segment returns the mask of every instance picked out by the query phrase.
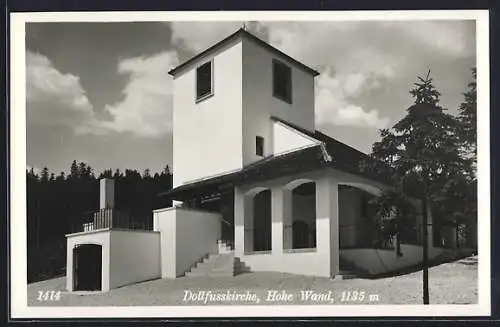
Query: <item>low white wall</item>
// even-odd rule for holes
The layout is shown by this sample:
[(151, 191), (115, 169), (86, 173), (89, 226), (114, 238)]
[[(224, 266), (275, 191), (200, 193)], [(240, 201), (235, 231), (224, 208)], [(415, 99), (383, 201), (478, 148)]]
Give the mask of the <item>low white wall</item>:
[(176, 244), (176, 276), (181, 276), (186, 272), (197, 262), (208, 254), (218, 252), (217, 240), (221, 237), (221, 221), (222, 217), (219, 213), (214, 213), (184, 209), (176, 209), (176, 231), (177, 235)]
[(161, 209), (153, 211), (154, 230), (160, 232), (160, 252), (161, 274), (161, 278), (175, 278), (176, 276), (175, 266), (176, 258), (176, 211), (173, 207), (171, 208)]
[[(422, 261), (423, 251), (423, 247), (414, 245), (401, 244), (401, 248), (402, 256), (398, 256), (395, 250), (367, 249), (352, 249), (340, 250), (341, 256), (355, 265), (368, 271), (373, 275), (394, 271), (400, 269), (418, 265)], [(443, 249), (431, 247), (429, 250), (428, 258), (432, 259), (443, 252)]]
[(153, 213), (155, 229), (161, 232), (160, 240), (161, 248), (161, 274), (162, 278), (174, 278), (181, 276), (193, 266), (197, 262), (208, 254), (213, 253), (217, 253), (218, 249), (217, 242), (221, 234), (221, 215), (219, 214), (182, 208), (172, 207), (163, 209), (155, 210)]
[(328, 253), (315, 252), (299, 252), (301, 250), (296, 250), (297, 252), (285, 252), (281, 254), (276, 253), (260, 254), (257, 253), (240, 256), (241, 260), (253, 271), (269, 271), (305, 275), (314, 276), (331, 277), (330, 261), (327, 257)]
[(160, 255), (160, 233), (152, 231), (132, 230), (110, 230), (110, 288), (114, 288), (142, 281), (160, 278), (161, 274)]
[(67, 239), (67, 249), (66, 272), (66, 289), (71, 292), (73, 289), (73, 250), (77, 245), (84, 244), (96, 244), (102, 246), (102, 257), (101, 262), (102, 266), (101, 283), (102, 291), (108, 291), (110, 288), (110, 234), (109, 230), (100, 230), (96, 231), (78, 233), (66, 235)]

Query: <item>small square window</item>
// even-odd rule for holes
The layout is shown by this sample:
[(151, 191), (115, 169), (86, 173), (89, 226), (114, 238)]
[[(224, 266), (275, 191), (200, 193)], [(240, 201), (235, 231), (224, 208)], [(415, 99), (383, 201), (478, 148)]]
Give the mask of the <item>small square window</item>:
[(202, 99), (212, 94), (213, 90), (212, 80), (213, 82), (212, 73), (212, 62), (210, 61), (198, 67), (196, 73), (196, 100)]
[(291, 68), (285, 64), (277, 60), (273, 60), (273, 96), (278, 98), (289, 103), (292, 103), (292, 77)]
[(257, 136), (256, 139), (256, 155), (260, 156), (264, 156), (264, 138), (260, 136)]

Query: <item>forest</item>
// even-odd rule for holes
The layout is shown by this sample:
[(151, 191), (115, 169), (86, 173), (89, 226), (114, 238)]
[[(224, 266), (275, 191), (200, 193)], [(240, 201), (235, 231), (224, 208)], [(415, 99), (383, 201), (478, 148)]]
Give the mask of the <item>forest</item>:
[(172, 175), (167, 165), (160, 173), (152, 174), (148, 168), (141, 173), (136, 170), (128, 169), (124, 171), (108, 169), (97, 175), (92, 167), (84, 162), (73, 161), (69, 170), (69, 175), (62, 172), (57, 175), (46, 167), (37, 173), (33, 168), (27, 171), (27, 232), (28, 254), (28, 283), (58, 276), (65, 274), (66, 249), (66, 242), (65, 235), (73, 231), (75, 221), (80, 221), (83, 216), (99, 210), (99, 179), (106, 177), (115, 179), (115, 207), (130, 214), (137, 219), (149, 224), (152, 220), (152, 210), (162, 207), (168, 207), (171, 203), (163, 203), (157, 195), (161, 192), (172, 188)]

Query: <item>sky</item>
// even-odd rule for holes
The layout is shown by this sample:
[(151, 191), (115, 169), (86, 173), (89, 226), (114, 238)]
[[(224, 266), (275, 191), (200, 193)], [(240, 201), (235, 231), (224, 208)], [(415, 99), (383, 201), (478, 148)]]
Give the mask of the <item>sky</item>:
[[(160, 171), (167, 165), (171, 165), (172, 123), (172, 79), (169, 70), (234, 32), (242, 26), (242, 22), (146, 22), (92, 23), (27, 23), (26, 28), (26, 83), (27, 165), (38, 169), (46, 166), (53, 172), (68, 171), (72, 160), (83, 161), (95, 169), (96, 175), (106, 168)], [(462, 20), (450, 21), (421, 21), (245, 22), (249, 31), (296, 59), (320, 72), (315, 82), (315, 112), (317, 129), (366, 153), (370, 153), (372, 144), (379, 139), (379, 129), (388, 128), (404, 116), (412, 101), (409, 91), (418, 76), (425, 76), (430, 69), (436, 87), (442, 93), (441, 105), (455, 115), (471, 77), (471, 68), (476, 66), (475, 22)]]

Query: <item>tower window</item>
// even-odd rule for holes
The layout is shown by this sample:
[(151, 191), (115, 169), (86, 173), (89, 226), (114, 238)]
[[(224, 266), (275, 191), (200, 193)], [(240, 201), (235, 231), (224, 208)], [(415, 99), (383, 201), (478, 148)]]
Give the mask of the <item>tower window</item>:
[(213, 86), (212, 61), (210, 61), (198, 67), (196, 73), (196, 100), (198, 101), (203, 99), (213, 94)]
[(273, 60), (273, 96), (278, 98), (289, 103), (292, 103), (292, 79), (291, 68), (285, 64), (277, 60)]
[(260, 136), (257, 136), (256, 139), (256, 155), (260, 156), (264, 156), (264, 138)]

